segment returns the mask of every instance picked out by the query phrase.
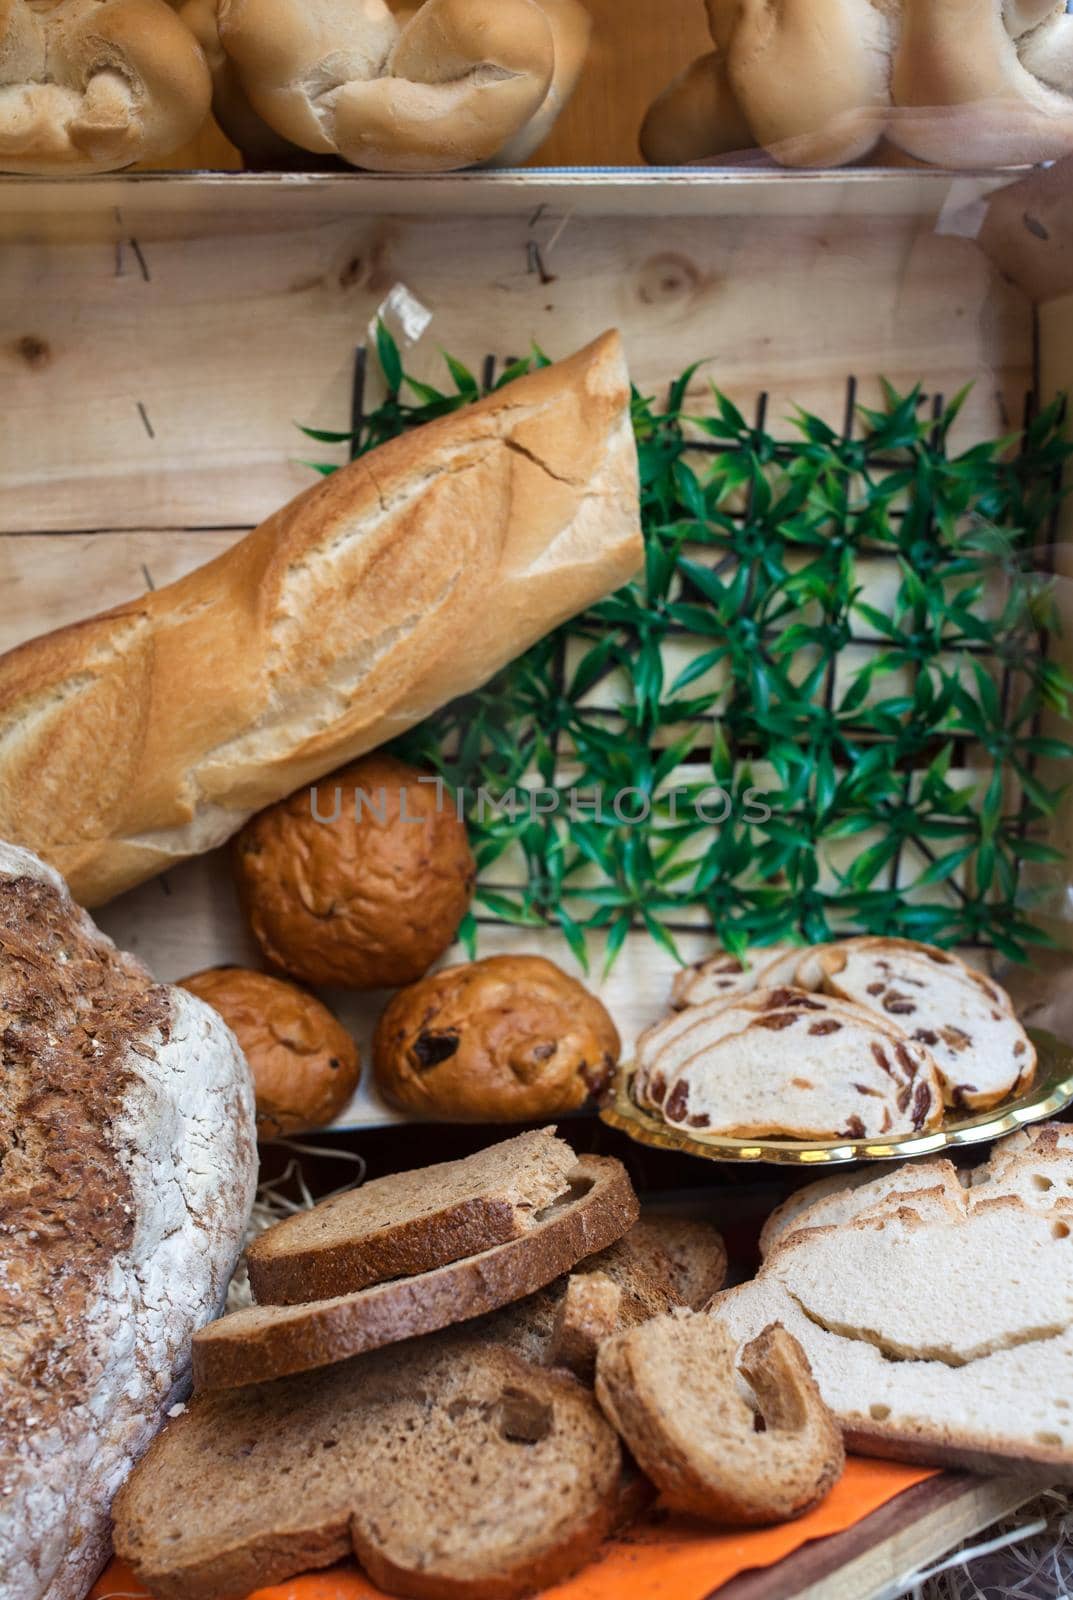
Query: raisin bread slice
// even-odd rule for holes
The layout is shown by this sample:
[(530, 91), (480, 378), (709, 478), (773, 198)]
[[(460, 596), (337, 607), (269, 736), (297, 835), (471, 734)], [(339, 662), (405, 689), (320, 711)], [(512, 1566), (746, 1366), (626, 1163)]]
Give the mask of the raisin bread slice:
[(898, 1036), (863, 1010), (821, 997), (787, 989), (755, 992), (734, 1008), (745, 1021), (712, 1018), (689, 1038), (696, 1048), (668, 1077), (661, 1113), (669, 1125), (745, 1139), (768, 1136), (808, 1139), (861, 1139), (918, 1132), (938, 1125), (942, 1116), (942, 1099), (934, 1061), (923, 1045)]
[(827, 993), (866, 1007), (885, 1019), (896, 1023), (932, 1052), (941, 1075), (946, 1104), (962, 1109), (986, 1109), (1029, 1086), (1035, 1073), (1036, 1051), (995, 984), (939, 951), (923, 953), (886, 940), (863, 940), (831, 945), (818, 956)]
[(389, 1592), (429, 1600), (508, 1600), (554, 1583), (591, 1558), (616, 1521), (623, 1481), (619, 1442), (586, 1391), (567, 1374), (539, 1369), (485, 1341), (447, 1333), (296, 1377), (245, 1389), (200, 1396), (166, 1430), (122, 1491), (115, 1505), (115, 1549), (159, 1600), (228, 1600), (355, 1554), (372, 1581)]
[[(677, 1070), (703, 1046), (734, 1033), (744, 1031), (753, 1021), (758, 1003), (766, 1009), (769, 994), (784, 996), (784, 1006), (825, 1011), (830, 1016), (847, 1011), (851, 1017), (858, 1015), (855, 1010), (828, 997), (813, 1001), (807, 992), (795, 986), (779, 986), (720, 999), (710, 1000), (678, 1012), (672, 1012), (639, 1035), (635, 1050), (632, 1094), (638, 1104), (651, 1111), (660, 1112)], [(904, 1039), (904, 1031), (892, 1022), (879, 1022), (892, 1040)]]
[(753, 1282), (717, 1295), (710, 1310), (741, 1344), (778, 1319), (802, 1343), (825, 1400), (846, 1430), (847, 1446), (865, 1453), (996, 1472), (1039, 1462), (1064, 1480), (1073, 1480), (1073, 1411), (1067, 1399), (1073, 1383), (1073, 1214), (1066, 1200), (1048, 1210), (1033, 1210), (1014, 1197), (974, 1200), (972, 1189), (936, 1205), (891, 1196), (867, 1218), (801, 1232), (774, 1250)]
[(795, 982), (794, 974), (804, 954), (802, 945), (784, 942), (769, 946), (750, 948), (740, 958), (723, 949), (714, 954), (679, 971), (672, 985), (672, 1007), (677, 1010), (750, 992), (756, 989), (777, 987)]

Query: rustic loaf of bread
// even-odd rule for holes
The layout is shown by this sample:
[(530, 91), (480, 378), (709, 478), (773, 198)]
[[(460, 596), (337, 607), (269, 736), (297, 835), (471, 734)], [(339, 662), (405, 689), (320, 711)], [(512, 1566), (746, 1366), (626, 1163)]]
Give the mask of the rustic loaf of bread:
[(230, 837), (250, 815), (404, 730), (447, 700), (480, 685), (540, 636), (631, 576), (643, 559), (629, 381), (617, 335), (607, 334), (572, 359), (533, 373), (475, 405), (385, 445), (302, 494), (225, 554), (167, 587), (0, 656), (0, 833), (34, 849), (66, 875), (80, 903), (92, 905)]
[(222, 1304), (248, 1219), (256, 1173), (253, 1093), (248, 1069), (232, 1035), (212, 1009), (182, 990), (157, 985), (135, 959), (119, 952), (71, 902), (61, 879), (28, 852), (0, 843), (0, 1035), (3, 1041), (0, 1116), (0, 1600), (81, 1600), (107, 1556), (112, 1496), (188, 1384), (191, 1336)]
[(802, 1343), (824, 1398), (843, 1426), (851, 1450), (990, 1472), (1038, 1462), (1064, 1480), (1073, 1479), (1073, 1419), (1065, 1400), (1073, 1384), (1073, 1203), (1064, 1180), (1072, 1168), (1066, 1151), (1040, 1172), (1052, 1187), (1035, 1189), (1035, 1203), (1002, 1191), (1002, 1179), (965, 1188), (924, 1164), (913, 1170), (921, 1188), (908, 1193), (905, 1186), (867, 1207), (869, 1184), (852, 1191), (860, 1213), (830, 1226), (803, 1227), (776, 1241), (756, 1280), (716, 1296), (709, 1309), (741, 1344), (777, 1319)]
[(71, 0), (43, 5), (33, 0), (9, 0), (0, 10), (0, 171), (28, 174), (98, 173), (165, 156), (194, 135), (209, 113), (211, 87), (209, 71), (199, 43), (163, 0)]

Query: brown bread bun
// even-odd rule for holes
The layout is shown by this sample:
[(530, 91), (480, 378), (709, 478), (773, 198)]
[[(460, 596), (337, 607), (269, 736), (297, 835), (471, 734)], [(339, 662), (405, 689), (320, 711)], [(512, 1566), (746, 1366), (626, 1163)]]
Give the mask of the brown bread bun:
[(256, 816), (239, 832), (234, 849), (236, 882), (254, 934), (268, 962), (300, 981), (365, 990), (406, 985), (421, 977), (451, 943), (472, 899), (476, 870), (465, 826), (456, 815), (453, 797), (422, 773), (393, 757), (375, 753), (323, 780), (314, 792), (306, 788)]
[(255, 1086), (258, 1139), (266, 1140), (315, 1129), (333, 1120), (352, 1097), (360, 1078), (360, 1056), (355, 1040), (320, 1001), (300, 988), (262, 973), (231, 965), (202, 971), (181, 980), (181, 986), (214, 1008), (235, 1034), (252, 1071)]
[(444, 969), (396, 995), (380, 1017), (373, 1043), (374, 1072), (381, 1092), (394, 1104), (411, 1111), (452, 1121), (525, 1121), (552, 1117), (579, 1107), (607, 1088), (621, 1048), (617, 1030), (602, 1003), (550, 961), (531, 956), (499, 956)]

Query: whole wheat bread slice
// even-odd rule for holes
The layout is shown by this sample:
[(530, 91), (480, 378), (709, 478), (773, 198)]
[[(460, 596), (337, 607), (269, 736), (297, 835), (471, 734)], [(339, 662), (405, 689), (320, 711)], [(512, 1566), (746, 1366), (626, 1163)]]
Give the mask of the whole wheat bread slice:
[(671, 1508), (714, 1521), (745, 1525), (787, 1520), (811, 1509), (830, 1489), (844, 1470), (844, 1452), (839, 1428), (821, 1398), (801, 1346), (778, 1325), (764, 1329), (742, 1352), (741, 1368), (756, 1397), (764, 1428), (738, 1389), (734, 1339), (713, 1319), (701, 1313), (679, 1312), (653, 1320), (603, 1342), (597, 1356), (596, 1394), (600, 1405)]
[(198, 1389), (227, 1388), (265, 1381), (308, 1370), (478, 1316), (535, 1292), (588, 1256), (614, 1242), (637, 1220), (639, 1206), (625, 1170), (613, 1157), (582, 1157), (570, 1174), (570, 1190), (536, 1218), (525, 1236), (428, 1272), (380, 1284), (350, 1294), (297, 1305), (256, 1306), (230, 1314), (203, 1328), (195, 1337), (193, 1351), (194, 1384)]
[(451, 1332), (276, 1383), (195, 1397), (184, 1414), (166, 1427), (115, 1502), (115, 1549), (159, 1600), (227, 1600), (355, 1554), (374, 1583), (388, 1591), (425, 1600), (507, 1600), (556, 1581), (590, 1558), (619, 1517), (623, 1485), (621, 1448), (587, 1392), (566, 1374), (534, 1368), (512, 1353)]
[(525, 1235), (535, 1226), (535, 1217), (569, 1188), (569, 1175), (578, 1160), (569, 1145), (548, 1128), (516, 1136), (462, 1159), (380, 1178), (330, 1199), (265, 1231), (250, 1246), (246, 1256), (253, 1297), (262, 1304), (293, 1304), (347, 1294), (388, 1279), (419, 1274)]

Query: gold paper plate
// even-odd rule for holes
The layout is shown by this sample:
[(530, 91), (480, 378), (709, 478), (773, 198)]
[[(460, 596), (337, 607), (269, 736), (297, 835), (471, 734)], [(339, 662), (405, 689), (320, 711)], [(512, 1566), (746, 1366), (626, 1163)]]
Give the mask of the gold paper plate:
[(938, 1152), (949, 1148), (994, 1139), (1023, 1126), (1054, 1115), (1073, 1102), (1073, 1048), (1046, 1031), (1028, 1029), (1039, 1056), (1035, 1082), (1029, 1091), (992, 1109), (972, 1116), (950, 1115), (939, 1130), (906, 1137), (807, 1142), (773, 1138), (746, 1140), (681, 1131), (634, 1104), (629, 1093), (632, 1068), (621, 1068), (616, 1081), (614, 1101), (600, 1112), (602, 1120), (639, 1142), (720, 1162), (761, 1162), (821, 1166), (857, 1161), (898, 1159)]

